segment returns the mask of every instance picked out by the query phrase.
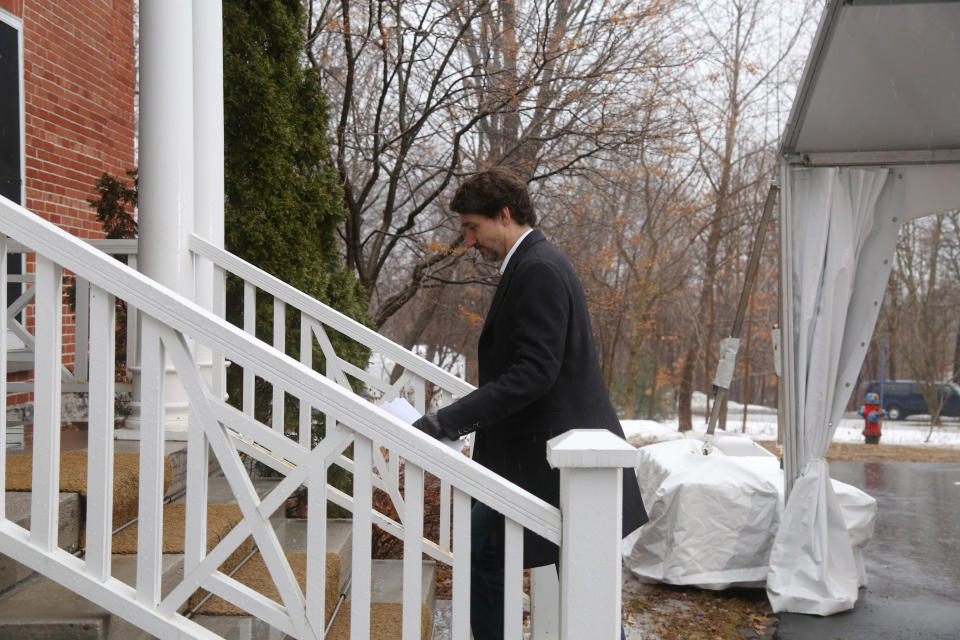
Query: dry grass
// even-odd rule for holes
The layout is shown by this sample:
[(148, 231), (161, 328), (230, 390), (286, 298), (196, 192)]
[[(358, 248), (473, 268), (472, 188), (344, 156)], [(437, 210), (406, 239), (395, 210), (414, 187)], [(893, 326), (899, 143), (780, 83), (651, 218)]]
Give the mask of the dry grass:
[[(833, 442), (826, 455), (827, 461), (889, 462), (917, 462), (960, 463), (960, 449), (954, 449), (916, 446), (878, 444), (879, 445), (868, 445), (861, 443), (845, 443)], [(777, 453), (776, 443), (771, 441), (757, 442), (772, 452)]]
[(776, 619), (766, 598), (765, 591), (758, 589), (730, 589), (718, 592), (689, 587), (680, 587), (668, 585), (652, 585), (629, 582), (623, 593), (623, 610), (625, 615), (637, 621), (642, 621), (643, 637), (652, 640), (739, 640), (745, 638), (771, 638), (775, 630)]

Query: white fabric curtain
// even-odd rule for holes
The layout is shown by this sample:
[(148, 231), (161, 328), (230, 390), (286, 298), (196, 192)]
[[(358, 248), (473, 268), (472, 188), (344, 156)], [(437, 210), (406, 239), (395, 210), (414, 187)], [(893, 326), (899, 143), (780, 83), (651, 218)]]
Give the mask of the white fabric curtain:
[(786, 307), (791, 314), (784, 340), (790, 340), (793, 392), (787, 395), (787, 423), (793, 425), (793, 433), (785, 433), (786, 447), (793, 447), (798, 475), (789, 496), (771, 553), (767, 582), (768, 597), (774, 610), (827, 615), (852, 608), (865, 575), (830, 481), (825, 455), (853, 388), (872, 334), (891, 266), (900, 221), (878, 208), (882, 192), (897, 180), (889, 169), (789, 167), (785, 172), (785, 191), (781, 205), (782, 223), (789, 225), (791, 263), (781, 267), (791, 270), (792, 299)]

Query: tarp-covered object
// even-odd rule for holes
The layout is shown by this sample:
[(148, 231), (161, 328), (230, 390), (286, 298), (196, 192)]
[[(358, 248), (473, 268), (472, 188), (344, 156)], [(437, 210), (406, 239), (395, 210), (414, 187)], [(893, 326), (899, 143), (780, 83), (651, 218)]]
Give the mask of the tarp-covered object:
[[(776, 457), (746, 438), (728, 436), (715, 439), (708, 456), (702, 453), (704, 444), (701, 440), (681, 439), (642, 447), (638, 477), (651, 519), (624, 545), (625, 564), (639, 580), (714, 589), (736, 586), (763, 587), (766, 579), (770, 553), (783, 511), (783, 474)], [(858, 554), (871, 537), (876, 513), (876, 500), (848, 484), (832, 481), (846, 525)]]

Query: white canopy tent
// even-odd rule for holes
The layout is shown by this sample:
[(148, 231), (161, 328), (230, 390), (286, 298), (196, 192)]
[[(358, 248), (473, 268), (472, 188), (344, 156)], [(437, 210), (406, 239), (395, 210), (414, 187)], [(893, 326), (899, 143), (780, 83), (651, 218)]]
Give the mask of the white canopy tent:
[(866, 354), (890, 271), (899, 228), (904, 221), (960, 207), (960, 1), (878, 0), (828, 0), (781, 144), (781, 223), (782, 413), (786, 505), (772, 549), (767, 580), (768, 595), (774, 610), (827, 615), (852, 608), (865, 581), (862, 565), (843, 520), (824, 457)]

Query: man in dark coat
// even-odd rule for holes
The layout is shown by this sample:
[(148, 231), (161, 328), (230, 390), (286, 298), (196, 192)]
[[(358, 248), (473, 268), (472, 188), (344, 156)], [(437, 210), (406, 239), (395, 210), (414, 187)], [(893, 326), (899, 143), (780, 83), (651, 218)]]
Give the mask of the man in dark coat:
[[(472, 176), (461, 185), (449, 206), (459, 215), (467, 247), (475, 247), (484, 258), (501, 263), (501, 278), (478, 341), (479, 387), (453, 404), (420, 419), (413, 425), (435, 437), (456, 437), (476, 431), (474, 460), (555, 506), (559, 505), (559, 471), (551, 469), (546, 459), (546, 441), (571, 429), (606, 429), (623, 438), (620, 422), (606, 392), (596, 352), (583, 289), (570, 263), (535, 226), (536, 218), (526, 184), (508, 169), (496, 168)], [(471, 624), (475, 640), (503, 637), (503, 517), (481, 503), (475, 503), (472, 516)], [(623, 470), (623, 533), (624, 537), (647, 521), (633, 468)], [(558, 562), (558, 547), (527, 530), (524, 534), (524, 568), (542, 566)]]

